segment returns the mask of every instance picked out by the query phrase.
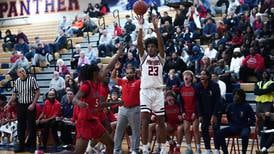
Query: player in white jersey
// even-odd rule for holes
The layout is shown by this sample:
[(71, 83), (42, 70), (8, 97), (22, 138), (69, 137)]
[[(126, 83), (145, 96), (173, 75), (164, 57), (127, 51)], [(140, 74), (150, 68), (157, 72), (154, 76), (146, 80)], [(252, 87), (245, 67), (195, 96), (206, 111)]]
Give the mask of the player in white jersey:
[[(156, 132), (157, 137), (157, 141), (159, 144), (164, 145), (166, 141), (165, 118), (164, 103), (163, 80), (163, 65), (165, 61), (165, 54), (163, 40), (160, 33), (158, 26), (159, 21), (157, 17), (153, 17), (152, 21), (154, 28), (155, 33), (156, 31), (157, 38), (153, 37), (145, 40), (145, 47), (143, 44), (143, 30), (142, 26), (144, 22), (143, 16), (138, 16), (137, 18), (139, 25), (139, 29), (137, 41), (137, 46), (139, 53), (141, 64), (141, 84), (140, 99), (141, 113), (142, 133), (143, 153), (145, 154), (149, 153), (148, 134), (148, 126), (150, 119), (151, 112), (153, 112), (157, 115), (157, 119), (158, 125)], [(164, 146), (159, 153), (166, 153)]]

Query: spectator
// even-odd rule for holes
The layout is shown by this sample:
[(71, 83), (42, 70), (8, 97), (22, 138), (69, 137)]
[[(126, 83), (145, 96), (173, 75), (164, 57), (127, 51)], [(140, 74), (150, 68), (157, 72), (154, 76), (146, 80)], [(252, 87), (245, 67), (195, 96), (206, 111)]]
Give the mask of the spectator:
[(64, 78), (67, 74), (70, 74), (70, 72), (67, 66), (68, 65), (65, 65), (64, 61), (62, 59), (58, 59), (56, 63), (57, 63), (57, 67), (59, 67), (57, 69), (60, 75), (60, 76)]
[(30, 49), (29, 48), (29, 44), (28, 46), (27, 42), (25, 42), (23, 38), (19, 38), (17, 45), (16, 43), (14, 47), (16, 51), (20, 51), (23, 55), (27, 57), (28, 59), (32, 57), (31, 56), (29, 51)]
[(100, 13), (101, 16), (108, 14), (106, 13), (110, 12), (109, 8), (107, 4), (108, 3), (103, 3), (101, 0)]
[(112, 55), (113, 44), (112, 46), (112, 37), (109, 35), (107, 30), (103, 30), (102, 34), (99, 41), (98, 52), (100, 53), (98, 53), (99, 55), (97, 56), (101, 57), (110, 56)]
[(166, 84), (166, 88), (169, 89), (175, 89), (179, 87), (180, 85), (180, 80), (176, 74), (175, 69), (170, 69), (168, 73), (168, 76), (164, 83)]
[(16, 44), (15, 35), (13, 35), (9, 29), (8, 30), (7, 29), (5, 33), (6, 35), (4, 38), (4, 43), (2, 44), (3, 50), (4, 52), (9, 51), (11, 51), (14, 47), (15, 42)]
[(216, 11), (218, 13), (222, 13), (223, 16), (225, 13), (226, 13), (229, 6), (229, 0), (217, 0), (216, 4), (213, 10), (213, 12), (210, 12), (214, 15), (212, 16), (216, 16)]
[(203, 28), (203, 36), (201, 41), (205, 42), (206, 40), (208, 43), (208, 39), (211, 43), (211, 41), (214, 37), (217, 32), (217, 28), (216, 23), (215, 24), (211, 18), (208, 18), (204, 27)]
[(26, 35), (19, 29), (17, 34), (16, 37), (16, 43), (19, 43), (19, 40), (22, 39), (23, 39), (26, 44), (29, 44), (29, 41)]
[(210, 59), (208, 57), (204, 56), (201, 61), (201, 65), (200, 69), (203, 70), (205, 70), (211, 73), (215, 72), (214, 71), (214, 68), (211, 63)]
[(86, 11), (83, 12), (87, 14), (89, 14), (87, 15), (91, 18), (97, 18), (99, 15), (99, 11), (96, 11), (94, 7), (90, 2), (88, 5), (88, 7)]
[(116, 37), (120, 37), (123, 36), (124, 33), (122, 27), (121, 29), (120, 24), (119, 26), (117, 22), (112, 23), (114, 24), (114, 31), (113, 35), (116, 39)]
[(59, 100), (60, 100), (63, 95), (65, 91), (65, 82), (63, 78), (59, 76), (59, 72), (55, 71), (54, 72), (51, 82), (50, 80), (50, 84), (49, 88), (51, 89), (55, 89), (57, 93), (56, 97), (58, 101)]
[(130, 64), (133, 68), (138, 68), (139, 66), (138, 62), (131, 52), (128, 52), (127, 55), (127, 57), (125, 65), (126, 67)]
[(232, 135), (239, 134), (241, 139), (242, 139), (242, 153), (245, 154), (248, 146), (248, 141), (250, 133), (250, 128), (255, 122), (255, 116), (252, 108), (247, 102), (246, 104), (245, 96), (246, 96), (244, 91), (240, 89), (233, 92), (233, 103), (228, 106), (226, 110), (227, 116), (229, 122), (229, 126), (225, 128), (223, 128), (217, 132), (217, 143), (216, 147), (217, 151), (216, 153), (220, 153), (218, 152), (221, 146), (224, 154), (228, 154), (227, 147), (227, 145), (225, 141), (225, 138), (230, 136)]
[(77, 15), (72, 23), (71, 27), (67, 30), (67, 35), (71, 37), (73, 37), (74, 34), (78, 34), (84, 26), (84, 22), (82, 18), (83, 17), (78, 16)]
[(147, 33), (145, 35), (144, 40), (148, 38), (156, 37), (156, 33), (154, 32), (152, 28), (148, 28), (147, 31)]
[(233, 78), (237, 80), (239, 79), (239, 73), (241, 65), (244, 59), (244, 56), (241, 55), (240, 48), (235, 48), (233, 51), (233, 56), (231, 60), (230, 67), (229, 66), (230, 70), (230, 71), (232, 78)]
[(97, 54), (95, 50), (94, 50), (92, 46), (93, 46), (91, 42), (88, 46), (88, 48), (86, 52), (85, 53), (85, 54), (88, 59), (91, 65), (92, 64), (97, 64), (98, 62)]
[(251, 47), (250, 50), (250, 55), (249, 55), (243, 60), (242, 65), (240, 68), (239, 74), (240, 78), (243, 82), (246, 82), (248, 77), (248, 76), (252, 75), (256, 75), (257, 79), (260, 80), (261, 80), (261, 74), (264, 69), (265, 65), (264, 58), (259, 54), (255, 51), (254, 47)]
[(48, 63), (47, 60), (47, 55), (48, 55), (50, 51), (48, 50), (50, 50), (48, 45), (43, 44), (45, 43), (40, 42), (38, 45), (38, 46), (35, 50), (34, 59), (33, 57), (32, 64), (34, 66), (39, 66), (43, 63)]
[(163, 14), (163, 17), (161, 17), (161, 21), (160, 24), (162, 25), (166, 24), (166, 20), (169, 24), (170, 25), (172, 25), (172, 17), (168, 15), (168, 13), (166, 10)]
[(228, 41), (228, 44), (233, 46), (234, 47), (239, 47), (243, 44), (244, 40), (243, 36), (240, 30), (237, 31), (237, 32), (232, 35), (232, 39), (229, 43)]
[(67, 18), (68, 17), (64, 16), (63, 15), (62, 20), (59, 24), (59, 30), (64, 30), (65, 33), (70, 27), (70, 24), (67, 20)]
[(189, 7), (188, 13), (186, 14), (188, 23), (188, 25), (184, 25), (189, 27), (189, 31), (194, 33), (197, 27), (199, 29), (203, 28), (201, 26), (200, 18), (197, 10), (194, 6), (190, 6), (192, 7)]
[(224, 103), (226, 102), (224, 102), (226, 98), (225, 99), (226, 95), (225, 97), (227, 91), (226, 84), (221, 80), (219, 80), (219, 76), (215, 73), (212, 73), (211, 75), (212, 81), (216, 82), (219, 86), (220, 90), (220, 92), (222, 99), (222, 106)]
[(229, 80), (230, 82), (230, 80), (226, 78), (229, 78), (230, 74), (229, 73), (229, 69), (228, 65), (225, 65), (225, 63), (223, 59), (219, 59), (221, 60), (218, 60), (217, 65), (214, 70), (214, 74), (215, 72), (217, 76), (218, 75), (222, 81), (227, 82)]
[(85, 57), (85, 52), (84, 51), (80, 51), (78, 62), (78, 66), (77, 64), (78, 68), (79, 68), (84, 65), (86, 64), (90, 64), (90, 62), (86, 56)]
[(71, 132), (75, 130), (75, 128), (74, 124), (69, 122), (70, 121), (71, 121), (73, 114), (74, 104), (73, 106), (72, 102), (74, 95), (73, 91), (71, 91), (70, 89), (66, 91), (66, 95), (63, 96), (60, 103), (61, 105), (61, 111), (62, 121), (59, 121), (58, 124), (58, 129), (65, 130), (63, 134), (61, 134), (61, 140), (67, 145), (68, 145), (72, 144), (73, 138), (72, 140)]
[(164, 72), (169, 72), (170, 69), (175, 69), (176, 72), (184, 72), (182, 71), (186, 70), (187, 67), (185, 62), (179, 57), (178, 56), (176, 52), (174, 52), (169, 60), (167, 60), (164, 66)]
[(98, 27), (94, 21), (93, 22), (87, 14), (84, 18), (84, 26), (82, 30), (82, 32), (90, 32), (94, 33), (98, 32)]
[(18, 77), (16, 71), (17, 73), (17, 69), (22, 67), (23, 68), (27, 71), (28, 69), (29, 71), (29, 63), (25, 56), (20, 52), (17, 52), (19, 58), (16, 61), (12, 66), (8, 72), (6, 73), (10, 75), (12, 79), (16, 79)]
[(130, 34), (135, 31), (136, 27), (136, 25), (132, 23), (132, 20), (129, 15), (126, 15), (126, 22), (124, 26), (125, 32), (126, 34)]
[(213, 44), (211, 43), (209, 44), (208, 45), (208, 46), (205, 50), (204, 56), (208, 57), (210, 60), (216, 59), (217, 57), (218, 50), (217, 52), (217, 50), (213, 48)]
[(180, 9), (176, 9), (176, 12), (174, 22), (174, 26), (176, 27), (177, 26), (182, 28), (184, 25), (185, 20), (186, 18), (185, 13), (184, 15)]
[(49, 44), (50, 48), (50, 51), (53, 53), (58, 52), (58, 51), (67, 47), (67, 37), (65, 33), (65, 30), (64, 29), (60, 29), (59, 31), (59, 35), (57, 36), (54, 42), (55, 43)]
[(240, 6), (240, 4), (238, 0), (231, 0), (229, 1), (228, 14), (234, 14), (235, 13), (238, 6)]
[(75, 47), (75, 49), (73, 53), (72, 52), (71, 66), (72, 69), (76, 69), (78, 65), (78, 61), (80, 56), (81, 49), (81, 45), (80, 44), (76, 44)]
[(163, 38), (163, 40), (165, 43), (172, 39), (174, 34), (174, 27), (172, 26), (173, 25), (168, 22), (170, 21), (165, 21), (165, 22), (162, 26), (160, 30), (161, 32), (161, 34)]
[(74, 94), (76, 94), (78, 90), (78, 86), (75, 80), (71, 78), (72, 79), (70, 79), (67, 81), (65, 83), (66, 88), (70, 87), (69, 88)]

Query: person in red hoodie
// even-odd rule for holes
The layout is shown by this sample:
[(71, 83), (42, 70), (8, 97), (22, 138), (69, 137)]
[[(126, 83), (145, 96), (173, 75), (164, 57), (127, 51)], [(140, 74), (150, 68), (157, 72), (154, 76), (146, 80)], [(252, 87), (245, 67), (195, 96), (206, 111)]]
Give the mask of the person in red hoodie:
[(250, 55), (246, 56), (242, 63), (242, 65), (240, 69), (239, 76), (240, 74), (240, 80), (244, 82), (246, 82), (249, 75), (256, 75), (257, 79), (257, 80), (261, 80), (261, 75), (265, 68), (265, 64), (264, 59), (259, 53), (257, 53), (254, 47), (251, 47), (250, 50)]

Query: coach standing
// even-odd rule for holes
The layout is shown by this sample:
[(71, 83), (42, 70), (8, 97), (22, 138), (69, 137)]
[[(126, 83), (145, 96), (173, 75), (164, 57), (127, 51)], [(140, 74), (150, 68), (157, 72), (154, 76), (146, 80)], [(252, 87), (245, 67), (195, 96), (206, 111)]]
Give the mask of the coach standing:
[[(19, 78), (15, 81), (15, 84), (13, 92), (11, 97), (7, 105), (5, 106), (7, 107), (13, 102), (17, 99), (18, 99), (16, 106), (17, 114), (18, 125), (17, 125), (19, 144), (17, 148), (16, 147), (15, 152), (24, 152), (26, 147), (28, 147), (30, 152), (34, 152), (34, 151), (36, 147), (36, 126), (35, 122), (36, 112), (35, 106), (40, 94), (39, 88), (35, 78), (28, 75), (27, 74), (24, 68), (20, 67), (22, 68), (17, 69), (17, 74)], [(26, 144), (25, 143), (25, 131), (28, 130), (28, 140)]]
[(128, 125), (129, 124), (132, 130), (132, 141), (131, 146), (132, 154), (136, 154), (139, 152), (140, 132), (140, 125), (141, 127), (140, 118), (140, 96), (139, 98), (140, 86), (141, 82), (139, 79), (135, 79), (135, 69), (129, 66), (126, 70), (126, 77), (125, 79), (117, 78), (117, 70), (119, 69), (120, 65), (118, 62), (112, 72), (112, 80), (118, 85), (122, 87), (122, 101), (124, 102), (123, 106), (119, 107), (118, 117), (117, 122), (117, 124), (114, 137), (114, 154), (122, 154), (122, 152), (121, 147), (124, 134), (125, 131)]

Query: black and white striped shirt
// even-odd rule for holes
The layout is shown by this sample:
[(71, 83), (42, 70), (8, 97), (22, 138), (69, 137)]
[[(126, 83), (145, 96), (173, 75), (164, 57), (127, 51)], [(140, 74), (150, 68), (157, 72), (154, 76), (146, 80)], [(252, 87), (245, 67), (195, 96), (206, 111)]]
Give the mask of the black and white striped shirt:
[(35, 90), (39, 89), (38, 84), (34, 77), (30, 76), (28, 76), (25, 80), (21, 80), (19, 77), (15, 82), (15, 84), (13, 92), (17, 95), (18, 101), (18, 103), (23, 104), (27, 104), (32, 103), (33, 100), (35, 95)]

